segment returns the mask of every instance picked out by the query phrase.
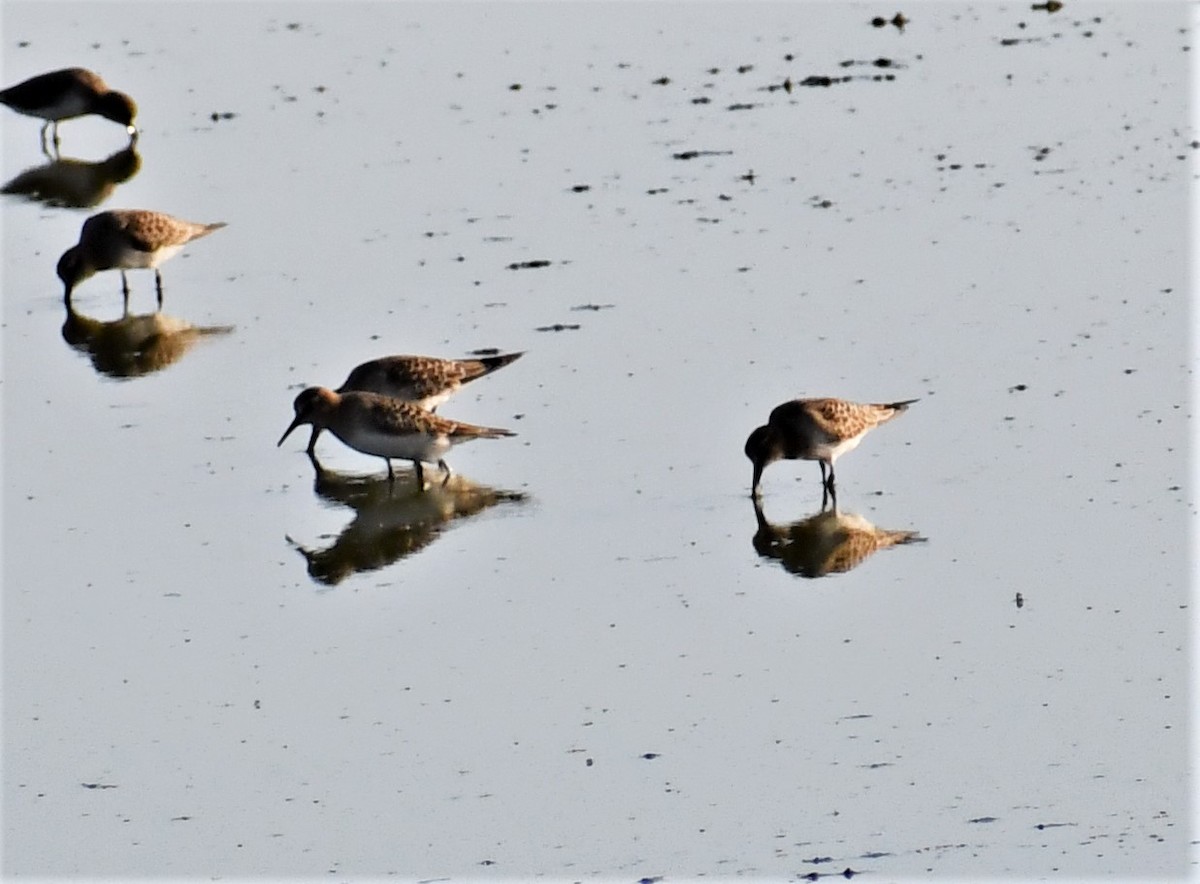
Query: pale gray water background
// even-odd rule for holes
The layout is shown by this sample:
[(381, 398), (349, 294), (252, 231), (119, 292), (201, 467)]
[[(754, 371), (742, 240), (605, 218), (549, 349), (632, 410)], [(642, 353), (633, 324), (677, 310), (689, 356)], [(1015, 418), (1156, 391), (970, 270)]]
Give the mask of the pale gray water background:
[[(1195, 33), (1185, 4), (1069, 5), (1054, 16), (1026, 5), (911, 5), (905, 30), (868, 24), (894, 7), (843, 5), (5, 4), (1, 13), (4, 83), (73, 63), (93, 68), (140, 102), (140, 171), (102, 202), (230, 223), (164, 266), (167, 317), (234, 331), (202, 340), (163, 370), (115, 381), (65, 342), (56, 261), (90, 211), (3, 197), (4, 872), (10, 876), (636, 879), (869, 873), (870, 879), (1184, 877), (1194, 869), (1189, 794), (1189, 550), (1196, 527), (1188, 458), (1192, 375), (1188, 200), (1194, 164), (1187, 83)], [(478, 347), (526, 350), (526, 356), (444, 405), (444, 415), (518, 430), (519, 437), (456, 448), (450, 462), (475, 483), (522, 494), (418, 535), (410, 557), (382, 549), (411, 512), (362, 479), (316, 496), (302, 430), (276, 449), (302, 385), (337, 385), (356, 362), (394, 352), (460, 355)], [(929, 542), (882, 551), (849, 573), (808, 581), (756, 553), (743, 440), (776, 403), (800, 394), (922, 401), (839, 463), (841, 507), (885, 528), (920, 530)], [(789, 524), (819, 510), (818, 465), (782, 462), (765, 473), (766, 517)], [(367, 537), (336, 583), (313, 580), (297, 547), (330, 548), (357, 515), (336, 499), (375, 498), (342, 543)], [(63, 124), (63, 154), (98, 161), (125, 146), (119, 126), (87, 119)], [(3, 115), (3, 178), (40, 164), (35, 119)], [(77, 290), (77, 311), (108, 322), (120, 317), (119, 275), (106, 272)], [(329, 470), (382, 477), (384, 466), (324, 436), (318, 448)], [(153, 311), (153, 274), (132, 273), (134, 313)], [(823, 87), (795, 86), (808, 75), (857, 78)]]

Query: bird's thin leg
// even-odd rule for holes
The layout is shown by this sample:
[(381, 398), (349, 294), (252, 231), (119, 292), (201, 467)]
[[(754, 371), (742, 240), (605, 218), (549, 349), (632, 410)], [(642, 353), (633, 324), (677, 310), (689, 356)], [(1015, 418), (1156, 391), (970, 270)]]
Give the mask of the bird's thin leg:
[(313, 426), (311, 437), (306, 450), (310, 457), (315, 457), (315, 445), (321, 430)]
[(53, 161), (56, 158), (47, 145), (47, 133), (53, 121), (47, 120), (42, 127), (40, 135), (41, 137), (41, 146), (43, 154), (49, 159)]
[(53, 143), (56, 153), (59, 151), (60, 145), (60, 140), (58, 130), (58, 121), (54, 120), (52, 123), (52, 127)]
[(441, 483), (443, 487), (447, 485), (452, 475), (451, 469), (444, 459), (438, 460), (438, 466), (444, 473), (444, 477), (442, 483)]
[(122, 289), (124, 304), (124, 315), (128, 317), (129, 311), (129, 306), (130, 290), (125, 271), (121, 269)]
[(389, 484), (394, 484), (394, 473), (390, 458), (384, 458), (388, 468), (388, 476)]
[(323, 466), (313, 451), (307, 452), (311, 463), (317, 475), (318, 479), (322, 477), (325, 471)]
[(160, 312), (163, 304), (163, 296), (162, 279), (161, 274), (158, 268), (155, 268), (156, 291), (158, 308), (159, 308)]
[(422, 463), (418, 460), (413, 461), (416, 480), (418, 487), (418, 489), (423, 491), (425, 487), (424, 480), (424, 476)]

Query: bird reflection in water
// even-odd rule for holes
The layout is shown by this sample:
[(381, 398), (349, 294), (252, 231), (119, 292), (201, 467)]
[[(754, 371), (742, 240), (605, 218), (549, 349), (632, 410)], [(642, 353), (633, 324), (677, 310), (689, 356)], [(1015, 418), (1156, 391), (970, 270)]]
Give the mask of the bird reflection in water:
[(168, 316), (160, 311), (142, 315), (125, 314), (116, 321), (103, 321), (79, 313), (70, 301), (66, 303), (67, 315), (62, 328), (63, 339), (73, 348), (87, 355), (98, 373), (114, 378), (125, 379), (143, 376), (162, 370), (182, 358), (199, 339), (233, 332), (234, 326), (195, 326), (184, 320)]
[(330, 546), (311, 550), (287, 536), (288, 542), (306, 558), (308, 574), (317, 582), (333, 587), (354, 574), (381, 569), (421, 550), (437, 539), (454, 520), (472, 516), (498, 504), (524, 502), (528, 497), (523, 493), (496, 489), (473, 483), (456, 473), (446, 485), (435, 484), (421, 491), (412, 473), (399, 473), (393, 483), (383, 476), (343, 474), (324, 468), (314, 454), (310, 455), (315, 471), (314, 491), (323, 501), (352, 508), (356, 515)]
[(110, 198), (117, 185), (124, 183), (137, 174), (141, 166), (141, 159), (133, 141), (128, 147), (99, 162), (90, 162), (78, 159), (57, 157), (45, 164), (27, 169), (10, 180), (0, 189), (0, 193), (24, 196), (52, 207), (77, 208), (92, 208)]
[(850, 571), (861, 564), (879, 550), (898, 545), (927, 540), (914, 531), (880, 529), (858, 514), (842, 512), (835, 506), (789, 524), (773, 524), (765, 518), (760, 500), (755, 499), (754, 508), (758, 528), (753, 538), (754, 549), (765, 559), (778, 559), (786, 570), (806, 578), (817, 578)]

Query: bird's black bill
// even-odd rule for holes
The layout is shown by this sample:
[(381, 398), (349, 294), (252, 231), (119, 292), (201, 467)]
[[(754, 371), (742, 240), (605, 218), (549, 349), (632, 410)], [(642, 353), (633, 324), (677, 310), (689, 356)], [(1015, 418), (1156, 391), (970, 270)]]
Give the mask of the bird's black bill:
[(289, 425), (289, 426), (277, 443), (277, 447), (280, 447), (286, 439), (302, 422), (299, 416)]

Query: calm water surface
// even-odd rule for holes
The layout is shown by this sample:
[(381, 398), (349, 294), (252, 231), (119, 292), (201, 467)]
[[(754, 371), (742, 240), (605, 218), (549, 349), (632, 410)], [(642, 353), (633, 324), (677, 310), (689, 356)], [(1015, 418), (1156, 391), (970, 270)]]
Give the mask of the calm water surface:
[[(1190, 548), (1196, 529), (1187, 440), (1192, 427), (1188, 202), (1195, 154), (1187, 93), (1194, 13), (1184, 4), (915, 5), (905, 26), (870, 24), (881, 9), (854, 5), (7, 4), (1, 10), (4, 83), (79, 63), (137, 97), (142, 135), (131, 152), (119, 127), (95, 118), (64, 123), (61, 162), (39, 153), (37, 120), (3, 115), (3, 416), (4, 873), (29, 877), (666, 879), (870, 874), (872, 879), (1186, 877), (1194, 867), (1189, 775)], [(454, 449), (455, 483), (417, 496), (405, 471), (389, 490), (383, 464), (322, 437), (320, 474), (303, 455), (304, 431), (275, 447), (304, 385), (337, 385), (357, 362), (394, 352), (458, 356), (487, 347), (527, 354), (444, 405), (440, 414), (519, 433)], [(840, 512), (821, 513), (818, 465), (791, 461), (767, 469), (762, 512), (751, 506), (744, 438), (777, 403), (801, 394), (920, 402), (839, 463)], [(156, 315), (152, 274), (135, 271), (128, 318), (115, 272), (88, 279), (66, 311), (53, 266), (93, 210), (143, 207), (230, 225), (164, 265), (165, 307)]]

